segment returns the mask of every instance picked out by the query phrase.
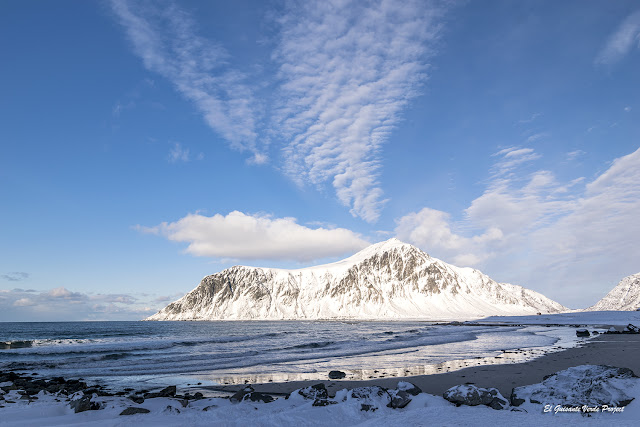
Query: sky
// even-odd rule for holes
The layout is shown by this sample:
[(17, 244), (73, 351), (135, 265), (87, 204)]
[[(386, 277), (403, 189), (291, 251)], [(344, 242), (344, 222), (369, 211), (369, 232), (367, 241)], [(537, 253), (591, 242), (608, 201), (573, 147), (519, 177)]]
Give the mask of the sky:
[(593, 305), (624, 277), (640, 271), (640, 5), (634, 0), (610, 2), (584, 0), (392, 1), (96, 1), (65, 0), (50, 2), (7, 0), (0, 3), (0, 321), (131, 320), (144, 318), (197, 286), (201, 278), (237, 264), (296, 269), (341, 259), (373, 243), (395, 237), (453, 265), (478, 268), (495, 280), (531, 288), (573, 309)]

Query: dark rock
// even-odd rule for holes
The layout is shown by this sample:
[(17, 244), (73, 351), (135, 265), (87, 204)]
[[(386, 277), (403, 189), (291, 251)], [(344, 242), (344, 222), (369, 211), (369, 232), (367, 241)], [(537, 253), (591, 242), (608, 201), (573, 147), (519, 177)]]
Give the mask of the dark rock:
[(515, 389), (512, 389), (511, 395), (510, 398), (510, 402), (511, 406), (516, 407), (520, 406), (521, 404), (525, 403), (525, 399), (520, 398), (519, 399), (515, 393), (514, 394)]
[(323, 383), (319, 383), (312, 386), (307, 387), (297, 390), (297, 393), (307, 399), (313, 400), (318, 399), (328, 399), (328, 391)]
[(247, 386), (230, 397), (230, 401), (233, 403), (237, 403), (242, 401), (247, 394), (254, 392), (254, 390), (251, 386)]
[(217, 405), (210, 405), (204, 408), (203, 407), (203, 411), (208, 411), (218, 407)]
[(145, 393), (144, 396), (147, 399), (161, 397), (175, 397), (177, 389), (176, 386), (169, 386), (165, 388), (158, 392), (150, 393)]
[(382, 407), (390, 405), (391, 397), (385, 388), (377, 386), (372, 386), (370, 387), (360, 387), (349, 390), (345, 399), (348, 400), (356, 400), (360, 402), (362, 411), (374, 411)]
[(131, 415), (148, 413), (151, 411), (149, 410), (144, 408), (136, 407), (128, 407), (119, 414), (120, 415)]
[(244, 396), (243, 400), (251, 400), (252, 402), (256, 402), (269, 403), (275, 400), (272, 396), (264, 393), (256, 392), (252, 392), (248, 393)]
[(144, 402), (145, 400), (146, 399), (142, 396), (136, 395), (131, 395), (127, 397), (129, 399), (135, 403), (140, 404)]
[(391, 397), (391, 401), (387, 406), (394, 409), (400, 409), (406, 407), (411, 401), (411, 395), (407, 391), (401, 390), (388, 390)]
[(399, 390), (404, 391), (408, 393), (409, 395), (416, 396), (421, 393), (422, 393), (422, 390), (417, 386), (409, 382), (402, 381), (397, 384), (396, 390), (401, 391)]
[(169, 386), (165, 388), (158, 393), (159, 395), (159, 397), (171, 397), (175, 396), (177, 389), (175, 385), (171, 386)]
[(330, 371), (328, 375), (330, 379), (342, 379), (346, 377), (346, 373), (345, 373), (341, 371), (333, 370), (335, 371)]
[(589, 337), (590, 335), (589, 331), (586, 329), (577, 329), (576, 332), (576, 336), (579, 337)]
[(203, 394), (200, 392), (196, 392), (193, 397), (195, 400), (199, 400), (204, 398)]
[(322, 407), (327, 406), (333, 404), (337, 404), (338, 402), (326, 399), (317, 399), (313, 402), (312, 406), (317, 407)]
[(94, 409), (91, 401), (92, 395), (86, 395), (78, 399), (71, 401), (69, 405), (74, 411), (74, 413), (79, 413)]
[(500, 393), (496, 388), (481, 388), (471, 384), (466, 384), (453, 387), (447, 390), (443, 395), (445, 399), (459, 406), (463, 405), (472, 406), (484, 405), (492, 407), (494, 409), (503, 409), (509, 405), (509, 402)]
[(163, 413), (174, 414), (180, 414), (181, 411), (178, 409), (170, 405), (168, 405), (163, 411)]

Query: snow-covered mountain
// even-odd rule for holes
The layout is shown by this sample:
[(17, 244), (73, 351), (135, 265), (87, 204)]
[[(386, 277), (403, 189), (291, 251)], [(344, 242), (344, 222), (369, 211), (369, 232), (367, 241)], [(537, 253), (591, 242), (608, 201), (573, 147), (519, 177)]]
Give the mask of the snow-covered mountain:
[(638, 273), (624, 278), (603, 298), (594, 305), (586, 310), (590, 311), (632, 311), (640, 308), (640, 273)]
[(235, 266), (204, 278), (195, 289), (146, 320), (220, 320), (243, 319), (327, 319), (346, 318), (369, 319), (396, 318), (451, 319), (473, 318), (491, 315), (521, 315), (560, 312), (566, 308), (538, 293), (519, 286), (496, 282), (476, 269), (455, 267), (432, 257), (415, 247), (393, 239), (373, 245), (340, 262), (294, 270)]

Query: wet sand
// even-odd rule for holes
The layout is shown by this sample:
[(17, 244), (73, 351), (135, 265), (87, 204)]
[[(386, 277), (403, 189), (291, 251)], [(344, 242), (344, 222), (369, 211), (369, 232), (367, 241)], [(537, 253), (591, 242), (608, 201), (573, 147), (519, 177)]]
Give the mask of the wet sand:
[[(404, 377), (395, 377), (379, 378), (363, 381), (341, 380), (307, 381), (295, 381), (280, 383), (250, 384), (257, 391), (278, 395), (288, 394), (296, 389), (323, 382), (331, 395), (340, 389), (376, 385), (394, 389), (399, 381), (408, 381), (420, 387), (424, 392), (436, 395), (440, 395), (450, 387), (466, 383), (472, 383), (480, 387), (497, 387), (506, 398), (510, 395), (512, 388), (541, 382), (545, 376), (575, 366), (589, 364), (600, 364), (631, 369), (640, 376), (640, 335), (619, 334), (603, 334), (589, 340), (582, 346), (548, 354), (527, 362), (510, 364), (501, 364), (474, 366), (455, 371), (439, 374)], [(205, 390), (234, 392), (244, 387), (237, 385), (201, 387)]]

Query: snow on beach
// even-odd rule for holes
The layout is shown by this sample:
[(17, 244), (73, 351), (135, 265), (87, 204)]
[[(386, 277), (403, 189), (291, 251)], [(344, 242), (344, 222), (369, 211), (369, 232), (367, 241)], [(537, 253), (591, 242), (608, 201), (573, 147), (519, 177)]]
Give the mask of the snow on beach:
[[(234, 403), (229, 399), (209, 398), (186, 401), (182, 399), (167, 397), (159, 397), (148, 399), (138, 405), (125, 397), (101, 397), (94, 394), (90, 401), (104, 408), (75, 413), (70, 404), (61, 397), (41, 391), (35, 400), (25, 399), (16, 391), (11, 391), (3, 395), (3, 406), (0, 410), (0, 425), (25, 426), (52, 426), (75, 425), (110, 426), (135, 424), (141, 426), (215, 425), (230, 426), (241, 425), (270, 426), (327, 425), (351, 426), (396, 425), (552, 425), (577, 423), (591, 425), (636, 425), (640, 419), (640, 398), (621, 409), (615, 410), (616, 405), (606, 406), (592, 404), (585, 408), (580, 405), (563, 405), (547, 401), (536, 404), (529, 402), (502, 410), (494, 410), (487, 406), (457, 406), (441, 397), (423, 393), (410, 397), (412, 401), (403, 409), (393, 409), (386, 406), (390, 398), (359, 389), (351, 391), (344, 390), (337, 393), (335, 399), (328, 399), (336, 403), (317, 407), (313, 398), (307, 399), (298, 392), (293, 392), (289, 399), (281, 398), (269, 403), (254, 402), (249, 399)], [(622, 381), (627, 393), (634, 396), (640, 396), (640, 378), (627, 378), (606, 382), (605, 388)], [(133, 415), (119, 415), (129, 407), (145, 412)], [(570, 393), (575, 384), (565, 378), (564, 391)], [(81, 392), (71, 396), (71, 400), (81, 400)], [(586, 369), (579, 369), (576, 373), (570, 372), (569, 376), (578, 375)], [(584, 411), (591, 411), (590, 416)]]

